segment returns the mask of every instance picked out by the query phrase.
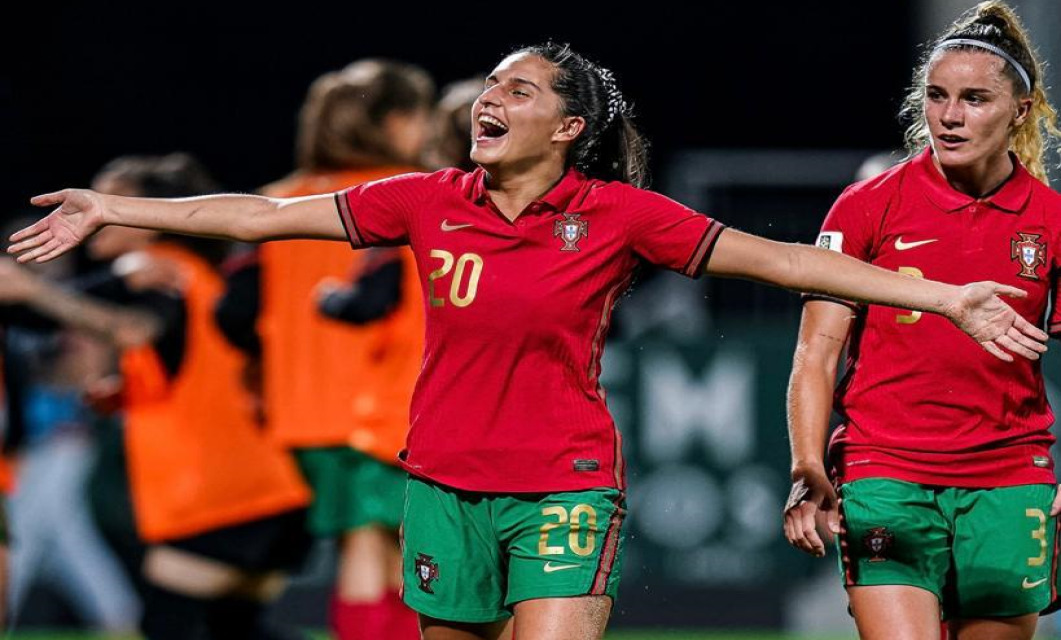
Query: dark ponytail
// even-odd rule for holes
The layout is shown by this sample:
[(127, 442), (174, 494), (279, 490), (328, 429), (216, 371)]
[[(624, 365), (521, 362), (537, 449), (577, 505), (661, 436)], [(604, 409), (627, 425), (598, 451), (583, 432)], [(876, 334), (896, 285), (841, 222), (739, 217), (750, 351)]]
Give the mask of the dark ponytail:
[(586, 129), (574, 142), (568, 156), (568, 164), (592, 178), (625, 182), (639, 188), (647, 186), (649, 181), (647, 161), (648, 144), (634, 126), (632, 109), (624, 99), (611, 72), (590, 61), (571, 49), (569, 45), (548, 42), (544, 44), (521, 48), (513, 53), (528, 53), (542, 58), (556, 67), (551, 87), (560, 97), (565, 116), (580, 116), (586, 121)]

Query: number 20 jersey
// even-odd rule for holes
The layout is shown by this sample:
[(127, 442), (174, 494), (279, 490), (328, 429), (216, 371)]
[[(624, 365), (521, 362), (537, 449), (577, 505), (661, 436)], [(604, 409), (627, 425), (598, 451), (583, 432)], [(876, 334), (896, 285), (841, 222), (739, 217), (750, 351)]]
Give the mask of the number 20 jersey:
[(468, 173), (451, 169), (429, 174), (410, 174), (355, 187), (336, 194), (336, 205), (353, 247), (410, 244), (419, 267), (426, 315), (424, 364), (412, 399), (410, 433), (401, 460), (411, 474), (464, 490), (507, 493), (572, 491), (599, 487), (624, 487), (621, 443), (599, 382), (600, 363), (612, 308), (629, 285), (641, 260), (696, 277), (701, 273), (724, 226), (665, 197), (621, 183), (593, 180), (569, 169), (556, 186), (510, 222), (490, 200), (483, 169)]
[[(1049, 449), (1054, 440), (1048, 430), (1053, 421), (1039, 364), (1017, 356), (1012, 364), (994, 358), (942, 317), (873, 305), (860, 309), (850, 337), (848, 371), (836, 394), (836, 407), (845, 422), (833, 435), (830, 452), (840, 480), (846, 482), (868, 477), (886, 477), (925, 484), (965, 487), (986, 487), (1055, 482)], [(1028, 298), (1005, 300), (1031, 322), (1042, 326), (1057, 285), (1057, 241), (1061, 226), (1061, 197), (1028, 173), (1014, 156), (1015, 171), (1003, 185), (987, 198), (975, 199), (954, 190), (936, 167), (928, 150), (869, 181), (852, 185), (838, 198), (823, 225), (818, 244), (887, 269), (954, 284), (991, 280), (1025, 289)], [(1051, 333), (1061, 330), (1061, 318), (1055, 309), (1048, 323)]]

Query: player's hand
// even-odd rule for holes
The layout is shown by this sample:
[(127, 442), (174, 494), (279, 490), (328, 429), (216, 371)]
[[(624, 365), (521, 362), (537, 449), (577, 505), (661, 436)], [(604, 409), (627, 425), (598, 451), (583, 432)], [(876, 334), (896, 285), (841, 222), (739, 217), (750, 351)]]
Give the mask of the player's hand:
[[(840, 533), (837, 495), (824, 469), (820, 466), (808, 469), (799, 469), (793, 472), (793, 482), (790, 494), (784, 509), (784, 528), (785, 536), (789, 543), (801, 550), (817, 557), (825, 557), (825, 542), (831, 543), (834, 535)], [(824, 541), (819, 532), (824, 533)]]
[(1028, 292), (1018, 288), (988, 281), (968, 284), (962, 287), (953, 309), (947, 316), (955, 325), (974, 339), (987, 351), (999, 359), (1009, 362), (1013, 361), (1011, 353), (1036, 361), (1047, 349), (1048, 335), (1023, 317), (999, 297), (1025, 298)]
[(1052, 504), (1050, 511), (1050, 516), (1054, 517), (1061, 513), (1061, 485), (1059, 485)]
[(74, 248), (103, 226), (105, 209), (102, 196), (96, 192), (80, 189), (67, 189), (37, 196), (31, 199), (31, 203), (40, 207), (58, 205), (49, 215), (36, 223), (13, 234), (9, 239), (13, 244), (8, 248), (8, 252), (17, 256), (18, 262), (47, 262)]

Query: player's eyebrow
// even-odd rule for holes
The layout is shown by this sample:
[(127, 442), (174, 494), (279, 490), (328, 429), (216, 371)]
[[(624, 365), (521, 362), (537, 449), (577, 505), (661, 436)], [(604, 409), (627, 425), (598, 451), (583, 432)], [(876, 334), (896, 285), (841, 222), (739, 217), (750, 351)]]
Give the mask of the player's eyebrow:
[[(510, 79), (509, 81), (517, 84), (528, 85), (540, 91), (542, 90), (537, 84), (532, 81), (522, 77), (517, 76)], [(500, 81), (496, 75), (491, 75), (486, 78), (486, 82), (489, 86), (491, 82), (495, 84), (500, 83)]]

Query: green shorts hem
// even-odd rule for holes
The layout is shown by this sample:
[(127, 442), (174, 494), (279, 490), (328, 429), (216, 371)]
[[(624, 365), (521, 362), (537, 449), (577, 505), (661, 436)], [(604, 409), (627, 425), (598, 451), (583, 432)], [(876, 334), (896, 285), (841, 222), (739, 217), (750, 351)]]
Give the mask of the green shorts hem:
[(453, 622), (472, 623), (487, 623), (496, 622), (510, 618), (513, 614), (508, 610), (487, 609), (456, 609), (452, 607), (433, 605), (427, 602), (420, 601), (410, 596), (410, 591), (406, 590), (403, 599), (406, 605), (418, 613), (435, 619)]
[(602, 594), (593, 594), (587, 591), (580, 593), (571, 593), (567, 591), (562, 592), (558, 589), (556, 593), (547, 593), (537, 592), (533, 594), (509, 594), (506, 600), (505, 607), (510, 608), (523, 601), (552, 598), (567, 598), (588, 597), (605, 596), (611, 599), (613, 603), (617, 600), (617, 594), (607, 592)]

